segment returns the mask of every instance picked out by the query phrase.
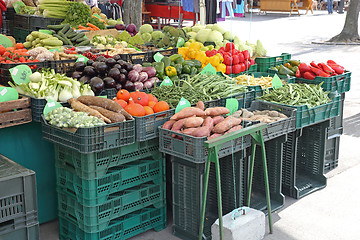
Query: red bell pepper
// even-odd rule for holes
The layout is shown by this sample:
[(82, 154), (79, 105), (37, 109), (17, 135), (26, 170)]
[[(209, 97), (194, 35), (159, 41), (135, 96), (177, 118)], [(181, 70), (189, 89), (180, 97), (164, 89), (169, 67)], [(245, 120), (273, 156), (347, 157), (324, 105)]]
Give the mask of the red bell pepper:
[(228, 66), (227, 64), (225, 74), (229, 75), (230, 74), (232, 73), (232, 66)]
[(301, 73), (299, 69), (300, 68), (297, 69), (295, 74), (296, 78), (301, 78)]
[(317, 76), (311, 72), (305, 72), (304, 74), (303, 72), (303, 77), (306, 79), (312, 80)]
[(337, 74), (343, 74), (345, 70), (346, 69), (342, 66), (338, 64), (334, 61), (332, 60), (328, 60), (327, 63)]
[(239, 74), (241, 72), (241, 68), (240, 64), (235, 64), (237, 65), (233, 65), (232, 68), (232, 73), (235, 74)]
[(255, 64), (255, 60), (253, 59), (249, 59), (250, 65), (254, 65)]
[(228, 55), (224, 54), (224, 58), (223, 56), (224, 60), (223, 63), (228, 66), (231, 66), (232, 64), (232, 57)]
[(312, 67), (310, 67), (313, 73), (317, 75), (315, 76), (325, 77), (329, 77), (330, 75), (321, 70), (322, 69), (317, 68), (310, 66)]
[(243, 52), (242, 50), (242, 53), (244, 57), (245, 61), (246, 60), (250, 59), (250, 55), (248, 50), (244, 50)]
[(233, 49), (235, 49), (235, 47), (234, 43), (230, 42), (226, 44), (225, 49), (226, 52), (232, 52)]
[(318, 65), (324, 72), (329, 74), (330, 75), (335, 72), (333, 69), (326, 64), (324, 63), (319, 63)]
[(232, 61), (233, 65), (239, 64), (240, 63), (240, 59), (239, 55), (233, 55), (232, 57)]
[(298, 68), (300, 71), (300, 73), (309, 72), (311, 72), (311, 68), (305, 63), (300, 63), (300, 66), (299, 64)]
[(239, 71), (242, 72), (246, 71), (246, 67), (244, 63), (240, 63), (241, 70)]
[(238, 53), (240, 63), (244, 63), (245, 59), (243, 53), (241, 52)]

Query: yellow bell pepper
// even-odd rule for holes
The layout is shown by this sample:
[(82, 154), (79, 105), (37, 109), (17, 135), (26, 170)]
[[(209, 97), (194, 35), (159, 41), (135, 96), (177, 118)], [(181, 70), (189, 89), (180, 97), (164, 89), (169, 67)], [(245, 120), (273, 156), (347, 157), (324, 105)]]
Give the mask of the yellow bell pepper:
[(221, 64), (224, 60), (223, 56), (221, 54), (217, 53), (216, 56), (218, 56), (220, 60), (220, 62)]
[(189, 47), (189, 49), (200, 50), (201, 46), (202, 45), (198, 42), (192, 42)]
[(194, 49), (189, 48), (188, 55), (187, 53), (188, 58), (193, 59), (195, 59), (197, 53), (198, 52)]
[(182, 48), (178, 48), (178, 54), (181, 54), (183, 57), (184, 59), (187, 55), (189, 50), (189, 48), (185, 47), (180, 47)]
[(216, 69), (218, 72), (222, 72), (225, 73), (226, 71), (226, 65), (222, 63), (220, 64), (216, 67)]
[(177, 71), (176, 71), (175, 67), (169, 66), (165, 68), (165, 72), (168, 77), (176, 76), (177, 75)]
[(220, 61), (220, 60), (219, 56), (213, 55), (215, 56), (210, 57), (209, 60), (209, 64), (210, 62), (212, 66), (216, 68), (218, 65), (219, 67)]

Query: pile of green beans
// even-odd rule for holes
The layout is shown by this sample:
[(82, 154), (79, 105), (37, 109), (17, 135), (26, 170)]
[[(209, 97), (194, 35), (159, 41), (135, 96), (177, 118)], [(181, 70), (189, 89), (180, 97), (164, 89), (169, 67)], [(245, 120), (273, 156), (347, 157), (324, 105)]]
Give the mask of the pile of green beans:
[(266, 89), (264, 95), (259, 99), (267, 101), (294, 106), (306, 105), (310, 108), (318, 106), (324, 104), (330, 103), (331, 101), (328, 96), (328, 92), (324, 92), (322, 88), (321, 89), (321, 84), (317, 85), (318, 84), (287, 84), (275, 90), (270, 91)]

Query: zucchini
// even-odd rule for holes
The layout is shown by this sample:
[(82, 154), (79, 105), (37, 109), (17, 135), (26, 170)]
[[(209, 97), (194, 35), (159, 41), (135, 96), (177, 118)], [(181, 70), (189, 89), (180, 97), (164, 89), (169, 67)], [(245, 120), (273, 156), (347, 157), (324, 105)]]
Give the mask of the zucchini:
[(70, 25), (69, 24), (65, 24), (63, 28), (57, 33), (59, 34), (60, 33), (64, 33), (68, 31), (70, 27)]
[(57, 34), (52, 35), (62, 41), (64, 45), (67, 45), (67, 41), (61, 36)]
[(64, 25), (48, 25), (47, 28), (51, 30), (57, 31), (61, 31), (59, 30), (63, 29)]
[(67, 35), (65, 34), (66, 37), (70, 39), (71, 39), (77, 35), (79, 33), (74, 32), (72, 33)]
[(90, 40), (86, 38), (87, 39), (85, 39), (77, 44), (77, 46), (88, 46), (90, 44)]
[(86, 39), (88, 39), (84, 37), (82, 38), (76, 39), (76, 42), (79, 43), (85, 40)]
[(78, 33), (80, 34), (76, 34), (78, 35), (72, 38), (71, 39), (72, 43), (73, 42), (80, 38), (82, 38), (86, 35), (83, 33)]
[(62, 37), (65, 41), (64, 44), (67, 45), (72, 45), (72, 42), (62, 33), (57, 34)]
[(70, 27), (68, 31), (65, 33), (64, 33), (66, 37), (67, 37), (75, 32), (74, 31), (71, 27)]

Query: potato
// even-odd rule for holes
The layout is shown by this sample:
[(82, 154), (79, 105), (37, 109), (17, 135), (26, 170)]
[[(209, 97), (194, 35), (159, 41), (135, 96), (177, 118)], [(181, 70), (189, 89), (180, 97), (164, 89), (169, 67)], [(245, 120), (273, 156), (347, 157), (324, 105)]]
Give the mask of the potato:
[(212, 118), (213, 120), (213, 125), (215, 125), (221, 122), (225, 119), (223, 116), (217, 116)]
[(204, 120), (202, 117), (191, 117), (187, 118), (187, 119), (184, 124), (184, 127), (189, 128), (195, 128), (199, 127), (203, 124)]
[(199, 100), (196, 105), (196, 108), (198, 108), (202, 110), (206, 109), (205, 108), (205, 107), (204, 103), (200, 100)]
[(198, 129), (199, 128), (189, 128), (185, 129), (181, 132), (184, 134), (191, 135), (194, 131)]
[(185, 119), (181, 119), (175, 122), (172, 127), (171, 130), (172, 131), (180, 131), (184, 126), (185, 121), (186, 123), (187, 118), (183, 118)]
[(288, 118), (285, 114), (281, 113), (279, 113), (279, 117), (282, 118)]
[(242, 114), (242, 111), (240, 110), (237, 111), (232, 114), (232, 116), (237, 118), (241, 118)]
[(206, 126), (210, 128), (211, 129), (212, 129), (214, 125), (214, 121), (211, 117), (207, 117), (203, 123), (202, 127), (203, 126)]
[(242, 125), (237, 125), (239, 126), (232, 127), (231, 129), (224, 133), (224, 135), (225, 135), (232, 132), (240, 130), (243, 128)]
[(195, 137), (209, 137), (211, 132), (211, 128), (207, 127), (208, 126), (204, 126), (199, 128), (197, 128), (194, 132), (193, 131), (191, 135)]
[(256, 110), (252, 112), (254, 113), (252, 114), (257, 115), (263, 115), (263, 112), (258, 110)]
[(275, 111), (269, 111), (269, 114), (268, 115), (272, 117), (278, 117), (279, 116), (279, 112)]
[(241, 109), (243, 113), (242, 117), (243, 116), (245, 118), (252, 118), (250, 117), (254, 116), (254, 114), (246, 109)]
[(213, 134), (209, 137), (208, 136), (208, 140), (210, 140), (218, 137), (224, 135), (222, 134), (215, 133)]
[(205, 110), (205, 114), (208, 116), (217, 116), (227, 114), (230, 112), (228, 108), (222, 107), (211, 107), (213, 108), (208, 108)]
[(227, 131), (233, 127), (239, 125), (242, 121), (241, 119), (230, 116), (223, 121), (219, 123), (213, 128), (213, 132), (216, 133), (223, 133)]
[(166, 122), (165, 122), (162, 127), (163, 128), (169, 130), (170, 130), (176, 121), (174, 120), (170, 120)]
[(177, 113), (173, 115), (170, 119), (171, 120), (177, 120), (190, 117), (196, 115), (194, 116), (200, 117), (205, 116), (205, 112), (202, 110), (198, 108), (192, 107), (186, 107)]

